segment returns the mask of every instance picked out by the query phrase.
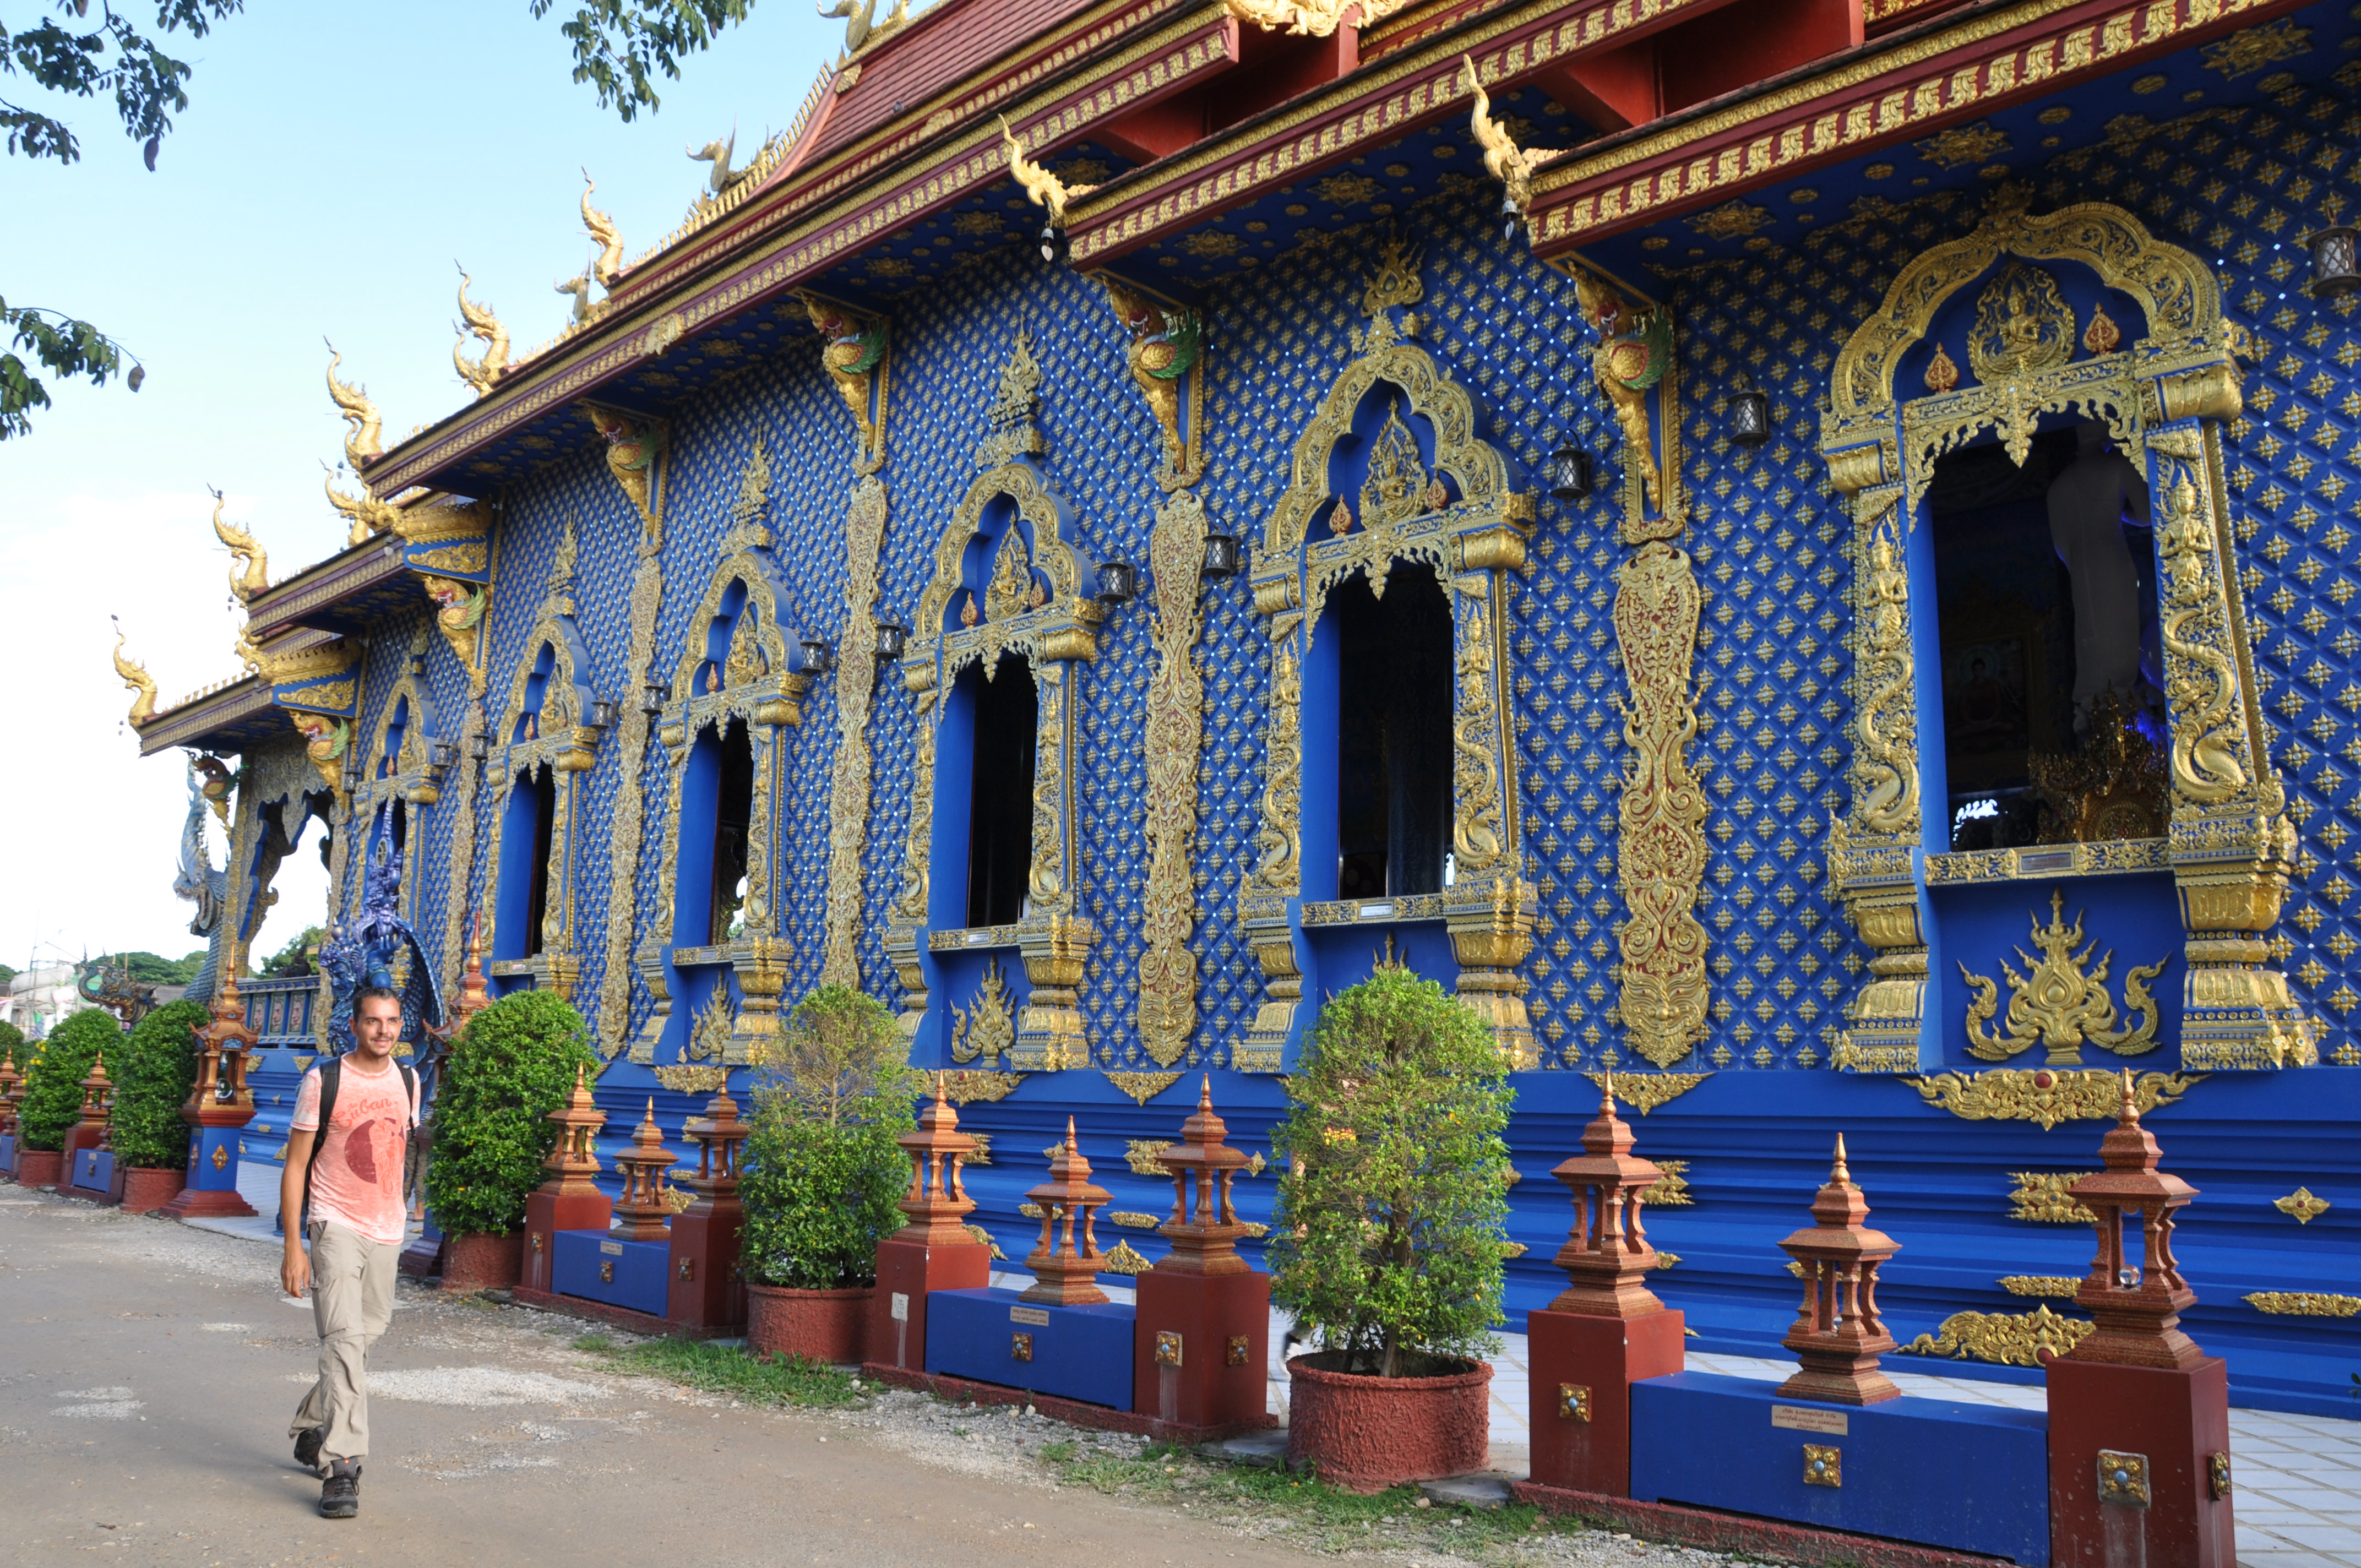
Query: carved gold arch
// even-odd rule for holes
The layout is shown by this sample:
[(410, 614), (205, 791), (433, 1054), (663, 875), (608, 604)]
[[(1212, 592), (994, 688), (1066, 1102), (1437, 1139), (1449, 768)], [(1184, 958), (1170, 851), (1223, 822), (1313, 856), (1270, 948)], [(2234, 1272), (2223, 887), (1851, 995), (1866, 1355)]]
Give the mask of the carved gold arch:
[[(398, 799), (409, 806), (402, 882), (403, 914), (415, 924), (423, 871), (427, 817), (424, 809), (439, 803), (444, 769), (434, 762), (431, 741), (445, 738), (428, 733), (428, 721), (436, 710), (423, 678), (427, 632), (422, 628), (409, 648), (402, 674), (386, 697), (372, 740), (362, 786), (354, 802), (354, 819), (364, 840), (372, 830), (377, 813), (386, 803)], [(389, 755), (396, 714), (405, 715), (398, 752)]]
[[(1081, 916), (1075, 759), (1080, 730), (1074, 661), (1094, 659), (1102, 614), (1073, 538), (1078, 521), (1042, 468), (1044, 443), (1037, 423), (1040, 369), (1021, 333), (975, 454), (983, 471), (971, 483), (937, 543), (934, 575), (921, 594), (901, 672), (918, 710), (911, 810), (901, 886), (888, 913), (885, 948), (905, 988), (903, 1028), (915, 1036), (929, 1006), (928, 953), (938, 948), (1015, 948), (1022, 957), (1029, 985), (1009, 1056), (1019, 1071), (1087, 1067), (1090, 1058), (1077, 992), (1095, 932)], [(1027, 914), (1016, 926), (984, 930), (933, 929), (928, 927), (939, 699), (968, 664), (991, 672), (1007, 652), (1025, 655), (1037, 686), (1038, 721)], [(967, 551), (985, 532), (987, 510), (1005, 499), (1013, 510), (994, 546), (994, 573), (1012, 580), (972, 597), (955, 624), (948, 624), (962, 591)], [(1047, 579), (1038, 601), (1013, 580), (1018, 569)]]
[[(1532, 494), (1512, 490), (1506, 458), (1477, 435), (1474, 401), (1410, 335), (1414, 319), (1396, 313), (1418, 293), (1381, 296), (1373, 285), (1360, 355), (1338, 374), (1294, 448), (1290, 484), (1268, 520), (1253, 572), (1255, 607), (1269, 620), (1272, 651), (1262, 821), (1240, 905), (1244, 927), (1264, 975), (1267, 996), (1231, 1064), (1243, 1070), (1280, 1071), (1287, 1045), (1307, 1025), (1298, 941), (1304, 927), (1359, 919), (1356, 904), (1306, 904), (1301, 896), (1301, 667), (1328, 593), (1356, 572), (1379, 588), (1391, 564), (1411, 559), (1432, 564), (1451, 601), (1455, 629), (1453, 885), (1429, 901), (1386, 900), (1388, 917), (1444, 919), (1460, 966), (1459, 996), (1483, 1018), (1519, 1067), (1535, 1066), (1538, 1055), (1516, 968), (1529, 952), (1536, 891), (1524, 878), (1510, 707), (1507, 576), (1523, 565), (1534, 512)], [(1381, 385), (1397, 390), (1395, 411), (1424, 421), (1434, 434), (1433, 470), (1396, 485), (1382, 507), (1331, 494), (1329, 465), (1366, 398)], [(1339, 511), (1354, 505), (1362, 513), (1339, 532)], [(1327, 537), (1311, 538), (1313, 523), (1328, 518)]]
[[(803, 722), (801, 702), (810, 679), (801, 667), (801, 640), (789, 625), (762, 505), (748, 500), (767, 491), (768, 468), (758, 446), (755, 462), (762, 473), (744, 486), (730, 542), (739, 547), (716, 568), (690, 620), (658, 733), (667, 759), (671, 787), (659, 877), (658, 922), (633, 952), (636, 964), (657, 1003), (631, 1046), (631, 1059), (650, 1062), (671, 1014), (665, 964), (729, 964), (738, 976), (741, 998), (722, 1064), (744, 1065), (777, 1033), (779, 1006), (793, 945), (781, 934), (778, 917), (784, 862), (777, 850), (776, 819), (786, 761), (784, 731)], [(703, 949), (672, 946), (687, 751), (703, 732), (724, 738), (733, 721), (745, 723), (754, 762), (748, 840), (748, 895), (743, 935), (731, 941), (716, 933)], [(718, 662), (709, 652), (715, 626), (727, 616), (735, 620), (728, 650)], [(734, 587), (743, 590), (736, 611), (726, 609)]]
[[(569, 516), (548, 577), (538, 620), (524, 641), (502, 713), (491, 737), (494, 748), (487, 765), (495, 811), (489, 865), (495, 888), (501, 866), (507, 797), (519, 782), (546, 766), (552, 771), (555, 798), (541, 953), (532, 957), (492, 961), (494, 975), (530, 976), (536, 987), (570, 998), (580, 970), (576, 896), (579, 859), (574, 828), (579, 816), (582, 777), (595, 765), (605, 729), (595, 723), (588, 653), (575, 620), (576, 530)], [(545, 649), (552, 655), (538, 709), (529, 707), (533, 676)], [(530, 734), (519, 734), (529, 710), (533, 717)]]
[[(2268, 953), (2294, 849), (2283, 789), (2269, 762), (2246, 626), (2222, 454), (2222, 425), (2243, 409), (2234, 353), (2244, 351), (2244, 334), (2223, 318), (2216, 283), (2199, 258), (2151, 236), (2131, 213), (2100, 203), (2032, 214), (2023, 188), (2004, 188), (1975, 231), (1914, 259), (1836, 358), (1821, 444), (1835, 489), (1847, 498), (1855, 530), (1853, 805), (1830, 825), (1830, 880), (1873, 957), (1834, 1064), (1863, 1072), (1918, 1072), (1929, 996), (1927, 885), (1935, 883), (2017, 876), (2016, 851), (1953, 855), (1923, 812), (1916, 730), (1928, 707), (1913, 663), (1908, 540), (1937, 457), (1993, 429), (2018, 453), (2044, 411), (2104, 420), (2127, 455), (2145, 459), (2156, 517), (2173, 802), (2167, 839), (2108, 848), (2173, 871), (2187, 938), (2181, 1065), (2206, 1069), (2271, 1068), (2316, 1060), (2316, 1042)], [(2072, 317), (2055, 352), (1983, 366), (1975, 384), (1957, 387), (1957, 367), (1915, 399), (1893, 383), (1907, 354), (1929, 335), (1945, 307), (1996, 265), (2078, 264), (2141, 307), (2148, 335), (2123, 349), (2093, 325), (2075, 359)]]

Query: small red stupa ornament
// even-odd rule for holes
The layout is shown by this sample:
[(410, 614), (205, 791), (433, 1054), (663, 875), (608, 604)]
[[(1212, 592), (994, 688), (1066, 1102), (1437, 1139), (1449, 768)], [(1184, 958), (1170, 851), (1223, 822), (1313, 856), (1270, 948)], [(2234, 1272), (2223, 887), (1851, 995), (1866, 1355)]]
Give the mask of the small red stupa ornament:
[(1831, 1174), (1810, 1205), (1816, 1225), (1792, 1234), (1779, 1245), (1801, 1266), (1805, 1291), (1799, 1316), (1781, 1343), (1795, 1354), (1802, 1368), (1777, 1389), (1781, 1397), (1860, 1406), (1898, 1398), (1901, 1392), (1878, 1367), (1880, 1356), (1895, 1346), (1878, 1313), (1874, 1295), (1878, 1267), (1901, 1249), (1896, 1242), (1862, 1223), (1869, 1210), (1864, 1195), (1850, 1179), (1842, 1135), (1838, 1135)]
[(16, 1132), (17, 1124), (17, 1106), (24, 1080), (22, 1074), (17, 1071), (10, 1056), (0, 1054), (0, 1136), (11, 1135)]
[(482, 967), (483, 947), (483, 916), (478, 910), (471, 916), (469, 947), (459, 996), (454, 1009), (451, 1022), (453, 1034), (464, 1029), (473, 1015), (489, 1004), (490, 1000)]
[(1106, 1257), (1096, 1249), (1093, 1230), (1094, 1211), (1110, 1200), (1110, 1193), (1090, 1182), (1091, 1167), (1079, 1152), (1073, 1119), (1070, 1116), (1067, 1136), (1049, 1162), (1050, 1180), (1028, 1190), (1026, 1197), (1042, 1210), (1042, 1227), (1038, 1242), (1026, 1261), (1038, 1278), (1019, 1298), (1025, 1301), (1071, 1306), (1107, 1302), (1109, 1299), (1093, 1280), (1106, 1266)]
[(593, 1142), (606, 1121), (605, 1113), (598, 1109), (587, 1083), (587, 1064), (577, 1064), (577, 1079), (566, 1102), (546, 1117), (560, 1127), (559, 1140), (543, 1166), (550, 1173), (539, 1190), (555, 1196), (589, 1196), (598, 1192), (594, 1179), (601, 1168)]
[(80, 1111), (79, 1127), (90, 1135), (90, 1142), (83, 1146), (99, 1146), (108, 1126), (114, 1086), (104, 1068), (103, 1051), (96, 1054), (91, 1074), (80, 1082), (84, 1096)]
[(698, 1161), (697, 1173), (678, 1184), (704, 1198), (722, 1198), (735, 1195), (739, 1191), (738, 1154), (752, 1128), (740, 1118), (738, 1103), (728, 1094), (726, 1085), (708, 1101), (702, 1116), (685, 1122), (683, 1135), (698, 1147)]
[(1235, 1241), (1249, 1234), (1235, 1214), (1232, 1188), (1236, 1172), (1248, 1163), (1247, 1156), (1225, 1145), (1226, 1124), (1213, 1112), (1209, 1074), (1202, 1080), (1200, 1106), (1183, 1124), (1180, 1141), (1159, 1154), (1159, 1162), (1172, 1175), (1175, 1185), (1173, 1213), (1158, 1232), (1173, 1243), (1170, 1253), (1154, 1266), (1166, 1272), (1216, 1275), (1251, 1272), (1249, 1264), (1235, 1252)]
[(961, 1163), (977, 1147), (972, 1136), (957, 1132), (957, 1114), (948, 1101), (945, 1077), (938, 1073), (935, 1102), (920, 1113), (916, 1130), (895, 1140), (912, 1159), (912, 1178), (909, 1191), (895, 1204), (909, 1219), (890, 1239), (928, 1246), (974, 1244), (962, 1221), (977, 1205), (962, 1190)]
[(629, 1241), (663, 1241), (669, 1238), (670, 1206), (665, 1200), (664, 1175), (674, 1157), (663, 1146), (660, 1129), (653, 1120), (653, 1097), (649, 1098), (642, 1122), (634, 1129), (631, 1146), (614, 1157), (625, 1181), (623, 1196), (614, 1206), (618, 1238)]
[[(2101, 1152), (2105, 1169), (2074, 1182), (2069, 1193), (2095, 1216), (2098, 1245), (2091, 1270), (2075, 1297), (2098, 1325), (2068, 1354), (2067, 1359), (2136, 1366), (2187, 1369), (2204, 1358), (2202, 1352), (2178, 1325), (2179, 1314), (2198, 1299), (2182, 1277), (2172, 1252), (2173, 1212), (2197, 1195), (2188, 1183), (2159, 1169), (2160, 1147), (2138, 1119), (2132, 1072), (2125, 1069), (2118, 1123), (2103, 1138)], [(2138, 1233), (2140, 1257), (2134, 1263), (2127, 1230)]]
[(1610, 1073), (1604, 1076), (1599, 1113), (1582, 1132), (1583, 1155), (1566, 1158), (1552, 1173), (1568, 1187), (1576, 1212), (1576, 1222), (1554, 1262), (1570, 1276), (1570, 1287), (1550, 1304), (1550, 1310), (1631, 1320), (1665, 1310), (1643, 1281), (1659, 1261), (1640, 1223), (1645, 1192), (1664, 1178), (1659, 1168), (1631, 1153), (1635, 1141), (1631, 1129), (1615, 1114)]

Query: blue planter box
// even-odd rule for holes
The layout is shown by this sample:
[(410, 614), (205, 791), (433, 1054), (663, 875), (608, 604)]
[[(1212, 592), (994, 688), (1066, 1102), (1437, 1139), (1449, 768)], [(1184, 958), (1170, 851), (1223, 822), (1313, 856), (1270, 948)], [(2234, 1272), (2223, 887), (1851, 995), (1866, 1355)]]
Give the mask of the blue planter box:
[(71, 1188), (104, 1194), (107, 1192), (113, 1179), (115, 1162), (111, 1152), (95, 1149), (82, 1149), (75, 1152), (69, 1181)]
[[(1859, 1408), (1775, 1398), (1773, 1383), (1694, 1373), (1639, 1381), (1631, 1388), (1631, 1495), (1637, 1499), (1682, 1504), (2005, 1558), (2032, 1568), (2049, 1562), (2047, 1413), (1910, 1398)], [(1835, 1451), (1834, 1463), (1818, 1474), (1841, 1481), (1836, 1486), (1807, 1483), (1806, 1446)]]
[(1122, 1409), (1132, 1408), (1135, 1310), (1130, 1305), (1109, 1303), (1074, 1307), (1038, 1306), (1021, 1301), (1018, 1290), (988, 1288), (929, 1292), (927, 1300), (927, 1371), (973, 1379)]
[(669, 1243), (619, 1241), (603, 1231), (559, 1231), (553, 1238), (552, 1286), (555, 1291), (662, 1318), (667, 1307)]

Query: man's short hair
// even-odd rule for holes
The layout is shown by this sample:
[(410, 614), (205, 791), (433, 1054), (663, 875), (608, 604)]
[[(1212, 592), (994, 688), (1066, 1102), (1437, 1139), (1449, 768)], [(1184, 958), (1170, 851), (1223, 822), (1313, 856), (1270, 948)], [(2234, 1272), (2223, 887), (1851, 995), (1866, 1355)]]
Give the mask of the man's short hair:
[(401, 994), (392, 988), (384, 986), (368, 986), (361, 989), (355, 993), (352, 1005), (352, 1014), (357, 1020), (360, 1014), (361, 1004), (368, 1000), (380, 999), (394, 1002), (398, 1012), (401, 1006)]

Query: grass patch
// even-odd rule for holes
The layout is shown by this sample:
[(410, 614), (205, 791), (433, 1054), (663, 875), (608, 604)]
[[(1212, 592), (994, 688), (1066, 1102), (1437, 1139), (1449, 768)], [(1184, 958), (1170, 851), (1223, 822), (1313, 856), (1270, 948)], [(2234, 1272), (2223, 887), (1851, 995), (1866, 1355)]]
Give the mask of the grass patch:
[(1289, 1471), (1207, 1463), (1185, 1449), (1152, 1443), (1133, 1459), (1071, 1442), (1044, 1445), (1038, 1459), (1057, 1473), (1061, 1483), (1180, 1508), (1196, 1517), (1254, 1525), (1261, 1534), (1279, 1527), (1290, 1543), (1331, 1552), (1370, 1548), (1444, 1552), (1474, 1561), (1508, 1561), (1521, 1549), (1550, 1535), (1580, 1533), (1584, 1527), (1518, 1503), (1489, 1511), (1455, 1506), (1421, 1506), (1417, 1488), (1405, 1486), (1365, 1497)]
[(866, 1404), (863, 1391), (855, 1387), (851, 1376), (832, 1366), (798, 1358), (772, 1359), (749, 1356), (741, 1348), (668, 1337), (622, 1344), (605, 1334), (594, 1333), (575, 1338), (574, 1347), (601, 1358), (616, 1370), (648, 1375), (706, 1392), (725, 1394), (750, 1404), (827, 1409), (859, 1408)]

